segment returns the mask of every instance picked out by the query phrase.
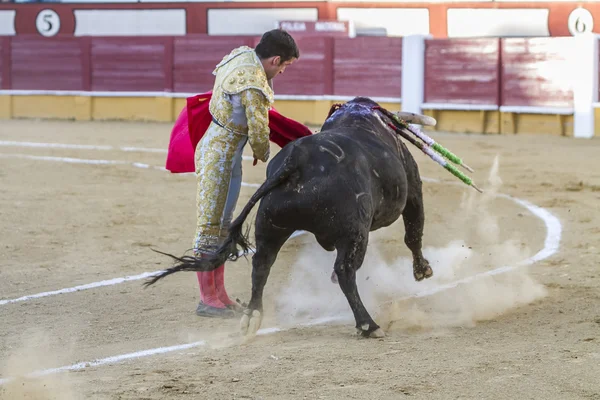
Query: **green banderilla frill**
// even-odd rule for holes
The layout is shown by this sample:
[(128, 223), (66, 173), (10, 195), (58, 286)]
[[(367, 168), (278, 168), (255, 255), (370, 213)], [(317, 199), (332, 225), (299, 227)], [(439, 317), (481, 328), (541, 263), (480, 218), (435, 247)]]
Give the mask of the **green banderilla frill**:
[[(446, 150), (446, 154), (450, 154), (460, 161), (460, 159), (440, 145), (436, 146), (430, 146), (423, 140), (424, 143), (418, 142), (415, 138), (410, 136), (408, 133), (418, 136), (406, 122), (394, 116), (393, 120), (397, 125), (388, 123), (389, 126), (400, 135), (422, 151), (438, 164), (443, 167), (464, 183), (472, 187), (479, 192), (483, 193), (474, 183), (472, 179), (457, 169), (454, 165), (450, 164), (442, 157), (443, 153), (442, 152), (438, 153), (439, 148)], [(388, 111), (381, 108), (377, 108), (388, 116), (393, 115)]]
[[(417, 127), (411, 125), (402, 119), (395, 113), (393, 113), (381, 107), (373, 107), (378, 110), (398, 124), (397, 128), (405, 129), (417, 137), (428, 146), (433, 149), (452, 162), (463, 167), (470, 172), (474, 172), (474, 170), (464, 163), (460, 157), (459, 157), (424, 133)], [(410, 141), (414, 144), (416, 143)]]
[(390, 113), (396, 122), (398, 122), (413, 134), (439, 153), (452, 162), (464, 168), (470, 172), (474, 172), (474, 170), (464, 163), (462, 159), (424, 133), (417, 127), (411, 126), (400, 118), (394, 113)]
[(481, 192), (473, 183), (472, 179), (463, 173), (459, 170), (453, 165), (448, 163), (443, 167), (446, 169), (466, 184), (470, 186), (472, 186), (477, 190)]
[[(474, 183), (471, 178), (466, 175), (459, 170), (453, 165), (449, 163), (444, 159), (432, 148), (423, 143), (417, 142), (420, 149), (432, 159), (466, 184), (472, 187), (479, 192), (482, 193), (482, 192)], [(402, 130), (398, 130), (399, 132), (408, 131), (404, 129)], [(403, 135), (404, 138), (409, 135), (405, 134), (406, 136)]]
[(438, 143), (436, 142), (435, 141), (431, 147), (446, 158), (453, 162), (454, 163), (463, 167), (469, 171), (470, 172), (474, 172), (474, 170), (470, 168), (470, 167), (463, 163), (462, 159), (460, 158)]

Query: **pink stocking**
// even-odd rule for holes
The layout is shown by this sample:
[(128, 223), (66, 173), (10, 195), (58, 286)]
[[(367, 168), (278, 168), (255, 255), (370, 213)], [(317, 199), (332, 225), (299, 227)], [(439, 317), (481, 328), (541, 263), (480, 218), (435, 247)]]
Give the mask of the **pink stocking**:
[(200, 288), (201, 301), (205, 304), (211, 306), (218, 308), (226, 308), (222, 301), (220, 301), (217, 292), (215, 284), (215, 271), (211, 271), (209, 272), (197, 272), (197, 275)]
[(235, 305), (236, 303), (230, 299), (226, 291), (224, 283), (224, 263), (214, 271), (216, 292), (219, 299), (224, 305)]

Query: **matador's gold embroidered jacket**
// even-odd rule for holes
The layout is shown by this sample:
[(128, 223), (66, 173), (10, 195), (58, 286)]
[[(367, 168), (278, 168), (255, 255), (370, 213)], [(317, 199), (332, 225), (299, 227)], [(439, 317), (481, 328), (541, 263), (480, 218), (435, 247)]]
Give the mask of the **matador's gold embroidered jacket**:
[(217, 65), (213, 73), (216, 77), (209, 108), (213, 121), (195, 149), (195, 160), (197, 183), (197, 229), (194, 241), (194, 252), (198, 254), (214, 251), (226, 236), (240, 191), (242, 170), (241, 166), (243, 146), (248, 141), (256, 158), (265, 162), (269, 159), (270, 137), (268, 113), (274, 98), (273, 91), (260, 60), (252, 48), (244, 46), (232, 51)]
[(216, 78), (209, 110), (214, 119), (223, 127), (231, 132), (248, 136), (248, 141), (256, 158), (266, 162), (269, 156), (269, 140), (268, 111), (274, 101), (274, 94), (263, 67), (253, 48), (246, 46), (241, 46), (224, 57), (213, 72)]

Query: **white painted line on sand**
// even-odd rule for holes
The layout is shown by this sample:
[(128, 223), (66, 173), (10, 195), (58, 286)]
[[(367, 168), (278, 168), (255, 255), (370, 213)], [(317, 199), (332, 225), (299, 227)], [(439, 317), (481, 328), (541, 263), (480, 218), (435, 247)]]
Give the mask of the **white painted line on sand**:
[(109, 286), (142, 279), (147, 278), (161, 271), (156, 271), (154, 272), (145, 272), (141, 274), (105, 280), (86, 284), (68, 288), (28, 295), (12, 299), (0, 300), (0, 306), (8, 304), (26, 301), (50, 296), (75, 292), (97, 288), (105, 286)]
[[(399, 301), (417, 297), (426, 297), (458, 286), (473, 281), (482, 277), (495, 275), (507, 272), (523, 266), (532, 264), (549, 257), (558, 251), (562, 233), (562, 226), (559, 219), (546, 210), (529, 202), (504, 194), (494, 194), (494, 196), (509, 199), (526, 208), (545, 223), (546, 229), (546, 236), (543, 249), (533, 256), (512, 266), (504, 266), (468, 277), (449, 284), (439, 286), (398, 300)], [(168, 347), (161, 347), (123, 355), (119, 355), (87, 363), (79, 363), (63, 367), (38, 371), (27, 376), (30, 377), (41, 376), (63, 371), (76, 370), (82, 369), (87, 367), (119, 362), (124, 360), (140, 358), (184, 349), (207, 345), (204, 341)], [(336, 322), (344, 322), (346, 317), (339, 317), (325, 318), (309, 322), (299, 326), (308, 326)], [(258, 330), (257, 335), (265, 335), (285, 331), (293, 328), (275, 327)], [(455, 184), (455, 182), (441, 182), (435, 179), (427, 178), (422, 178), (424, 181)], [(0, 379), (0, 385), (10, 382), (15, 378)]]
[[(0, 158), (17, 158), (44, 161), (49, 161), (66, 163), (96, 165), (129, 165), (137, 168), (146, 169), (153, 169), (168, 172), (165, 167), (153, 166), (143, 163), (133, 162), (118, 160), (87, 159), (67, 157), (41, 156), (38, 156), (26, 154), (20, 154), (0, 153)], [(241, 186), (250, 187), (260, 187), (260, 184), (255, 184), (244, 182), (242, 182)], [(188, 173), (189, 175), (193, 175), (195, 173)]]
[[(161, 272), (162, 270), (151, 272), (146, 272), (138, 275), (111, 279), (68, 288), (19, 297), (20, 298), (0, 300), (0, 306), (13, 303), (61, 294), (69, 293), (101, 287), (114, 285), (122, 283), (146, 278)], [(164, 167), (151, 166), (147, 164), (115, 160), (101, 160), (61, 157), (43, 156), (38, 156), (23, 154), (8, 154), (0, 153), (0, 157), (33, 159), (34, 160), (50, 161), (68, 163), (99, 165), (130, 165), (137, 168), (142, 168), (146, 169), (150, 168), (158, 170), (167, 171)], [(259, 187), (261, 184), (242, 182), (242, 186), (249, 187)], [(306, 233), (302, 231), (297, 231), (289, 238), (291, 239)]]
[(167, 153), (167, 150), (158, 148), (130, 147), (116, 147), (108, 145), (90, 145), (76, 144), (54, 143), (19, 141), (12, 141), (2, 140), (0, 142), (0, 146), (9, 147), (19, 147), (42, 148), (74, 149), (81, 150), (104, 150), (108, 151), (111, 150), (131, 152), (138, 152)]
[[(526, 201), (503, 194), (494, 194), (494, 196), (509, 199), (526, 208), (545, 222), (547, 233), (545, 241), (545, 247), (536, 255), (513, 266), (504, 266), (450, 283), (433, 288), (405, 298), (411, 298), (428, 296), (446, 290), (482, 277), (494, 275), (512, 270), (521, 266), (528, 265), (548, 257), (557, 251), (560, 241), (562, 227), (559, 220), (547, 211)], [(55, 295), (75, 292), (105, 286), (109, 286), (135, 280), (143, 279), (163, 271), (146, 272), (138, 275), (121, 278), (116, 278), (63, 289), (35, 294), (13, 299), (0, 300), (0, 306), (13, 303)], [(0, 157), (16, 157), (59, 162), (91, 164), (109, 164), (130, 165), (140, 168), (151, 168), (166, 171), (165, 167), (150, 166), (146, 164), (109, 160), (94, 160), (41, 156), (35, 156), (19, 154), (4, 154), (0, 153)], [(462, 185), (457, 182), (443, 182), (432, 178), (422, 177), (421, 179), (426, 182)], [(242, 186), (257, 187), (261, 185), (242, 182)], [(291, 238), (301, 235), (307, 232), (300, 231), (294, 233)]]
[[(18, 298), (0, 300), (0, 306), (20, 302), (57, 295), (70, 293), (102, 287), (115, 285), (127, 282), (139, 280), (151, 277), (164, 271), (163, 269), (151, 272), (146, 272), (136, 275), (129, 276), (110, 279), (62, 289), (23, 296)], [(290, 239), (306, 234), (308, 232), (302, 231), (298, 231), (290, 236)], [(249, 252), (254, 253), (253, 248)]]
[[(562, 226), (559, 219), (546, 210), (529, 202), (504, 194), (494, 194), (494, 196), (509, 199), (526, 208), (545, 223), (546, 229), (546, 236), (543, 249), (533, 256), (512, 266), (504, 266), (453, 282), (449, 284), (441, 285), (398, 300), (429, 296), (456, 287), (461, 284), (465, 284), (485, 276), (491, 276), (507, 272), (523, 266), (532, 264), (549, 257), (558, 251), (562, 233)], [(204, 341), (166, 347), (162, 347), (140, 351), (72, 365), (33, 372), (27, 377), (36, 377), (69, 370), (80, 370), (88, 367), (120, 362), (126, 360), (144, 357), (206, 345)], [(15, 299), (1, 301), (0, 305), (58, 294), (67, 293), (99, 287), (113, 285), (127, 281), (143, 279), (161, 271), (156, 271), (152, 273), (145, 273), (131, 277), (118, 278), (51, 292), (47, 292)], [(143, 165), (147, 168), (150, 168), (144, 164), (102, 160), (67, 159), (56, 157), (43, 157), (23, 155), (15, 155), (54, 161), (103, 164), (122, 163), (138, 166)], [(303, 325), (315, 325), (337, 321), (343, 321), (346, 317), (337, 317), (318, 320)], [(291, 328), (272, 327), (259, 330), (258, 334), (262, 335), (284, 331)], [(460, 184), (456, 182), (440, 182), (440, 180), (422, 177), (423, 181), (438, 183)], [(10, 382), (15, 378), (0, 379), (0, 385)], [(151, 168), (164, 170), (165, 168), (153, 167)], [(301, 234), (306, 232), (295, 232)]]
[(139, 168), (146, 168), (161, 169), (161, 167), (151, 166), (148, 164), (116, 160), (88, 159), (66, 157), (44, 156), (39, 156), (26, 154), (10, 153), (0, 153), (0, 158), (17, 158), (44, 161), (52, 161), (56, 162), (80, 164), (99, 165), (130, 165)]
[[(512, 201), (522, 206), (544, 222), (546, 229), (546, 236), (544, 242), (544, 247), (536, 254), (511, 266), (503, 266), (468, 277), (446, 284), (440, 285), (397, 300), (395, 301), (401, 301), (413, 298), (427, 297), (458, 286), (462, 284), (466, 284), (481, 278), (500, 274), (514, 270), (520, 267), (526, 266), (545, 259), (555, 254), (559, 250), (562, 233), (562, 225), (559, 219), (545, 209), (529, 202), (512, 196), (500, 193), (494, 193), (494, 197), (504, 198)], [(423, 181), (456, 185), (463, 185), (465, 184), (454, 182), (442, 182), (438, 180), (429, 178), (422, 178)]]
[[(155, 348), (99, 359), (87, 362), (81, 362), (66, 366), (36, 371), (24, 376), (27, 378), (35, 378), (61, 372), (81, 370), (92, 367), (109, 364), (113, 364), (124, 361), (133, 359), (137, 359), (150, 356), (189, 349), (207, 345), (206, 340), (172, 346)], [(299, 326), (311, 326), (340, 321), (344, 319), (337, 317), (327, 317), (313, 320), (307, 323), (300, 324)], [(282, 332), (297, 327), (276, 327), (261, 329), (257, 331), (257, 335), (266, 335), (278, 332)], [(10, 378), (0, 379), (0, 385), (4, 385), (13, 381), (17, 378), (9, 377)]]
[[(88, 362), (82, 362), (66, 366), (37, 371), (25, 376), (28, 378), (33, 378), (40, 377), (60, 372), (82, 370), (86, 368), (108, 364), (116, 363), (131, 359), (135, 359), (163, 353), (189, 349), (194, 347), (206, 345), (205, 340), (181, 345), (171, 346), (139, 351), (116, 356), (109, 357)], [(3, 379), (0, 379), (0, 385), (6, 384), (14, 380), (16, 378), (7, 378)]]
[[(118, 147), (107, 145), (87, 145), (79, 144), (57, 143), (36, 142), (20, 141), (6, 141), (0, 140), (0, 146), (9, 147), (49, 148), (66, 149), (89, 150), (117, 151), (130, 152), (136, 152), (159, 153), (167, 154), (167, 149), (158, 148), (134, 147), (122, 146)], [(242, 158), (246, 161), (253, 161), (253, 157), (243, 155)]]

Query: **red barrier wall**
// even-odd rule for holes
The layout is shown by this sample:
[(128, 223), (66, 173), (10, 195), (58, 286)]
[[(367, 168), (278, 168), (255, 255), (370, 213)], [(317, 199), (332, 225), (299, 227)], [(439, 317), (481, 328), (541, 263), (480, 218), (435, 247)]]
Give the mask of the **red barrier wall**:
[(425, 91), (424, 91), (425, 103), (446, 103), (488, 105), (546, 107), (563, 107), (568, 108), (573, 106), (572, 71), (571, 64), (572, 38), (512, 38), (502, 39), (439, 39), (426, 41)]
[(572, 80), (576, 78), (572, 76), (572, 70), (569, 63), (571, 48), (569, 44), (572, 38), (546, 38), (524, 39), (511, 38), (502, 40), (502, 56), (503, 64), (501, 80), (502, 84), (502, 105), (515, 106), (564, 107), (573, 107), (573, 99)]
[(353, 96), (358, 94), (366, 96), (401, 97), (402, 51), (402, 38), (384, 37), (375, 38), (369, 37), (361, 37), (353, 39), (335, 39), (333, 62), (333, 95)]
[(497, 105), (499, 100), (499, 83), (498, 79), (500, 39), (481, 39), (455, 40), (442, 39), (426, 42), (425, 87), (424, 95), (426, 103), (449, 103)]
[(82, 79), (82, 62), (80, 40), (76, 38), (65, 38), (49, 40), (38, 38), (28, 38), (16, 37), (11, 40), (11, 64), (5, 67), (10, 67), (12, 89), (29, 90), (83, 90)]
[(214, 77), (212, 74), (213, 69), (222, 59), (226, 55), (224, 49), (231, 49), (243, 45), (254, 46), (254, 38), (230, 37), (219, 37), (197, 36), (190, 36), (177, 37), (174, 39), (173, 56), (173, 92), (179, 92), (192, 93), (211, 90), (214, 82)]
[[(179, 37), (77, 37), (63, 36), (48, 38), (22, 35), (0, 40), (0, 66), (3, 76), (12, 76), (12, 83), (7, 80), (0, 81), (4, 89), (29, 90), (157, 91), (196, 93), (212, 89), (214, 67), (230, 50), (241, 45), (256, 46), (260, 37), (218, 37), (203, 35), (190, 35)], [(301, 52), (300, 59), (274, 81), (275, 93), (283, 95), (331, 95), (335, 94), (401, 97), (401, 39), (367, 37), (358, 39), (310, 38), (298, 38), (297, 42)]]
[[(0, 38), (0, 86), (4, 89), (31, 90), (143, 91), (196, 93), (212, 89), (214, 67), (229, 50), (241, 45), (255, 46), (259, 37), (216, 37), (204, 35), (189, 35), (180, 37), (64, 37), (45, 38), (21, 36), (10, 38)], [(435, 39), (426, 41), (425, 66), (425, 102), (440, 103), (551, 107), (572, 107), (571, 38), (511, 39)], [(274, 81), (275, 93), (282, 95), (331, 95), (385, 97), (401, 97), (402, 38), (361, 37), (353, 39), (315, 38), (298, 38), (301, 58)]]
[(172, 64), (172, 57), (167, 56), (167, 47), (172, 48), (172, 39), (135, 37), (124, 42), (121, 38), (92, 38), (91, 43), (91, 90), (96, 91), (158, 91), (171, 90), (172, 86), (171, 72), (168, 67)]
[(11, 54), (10, 45), (10, 38), (0, 38), (0, 89), (6, 89), (10, 88), (10, 52)]
[[(274, 80), (273, 85), (276, 94), (287, 95), (301, 94), (308, 95), (327, 95), (332, 94), (333, 81), (334, 77), (332, 72), (333, 58), (333, 39), (329, 38), (301, 38), (295, 40), (300, 50), (300, 58), (295, 64), (290, 67), (281, 75)], [(259, 39), (257, 38), (255, 43), (257, 44)]]

